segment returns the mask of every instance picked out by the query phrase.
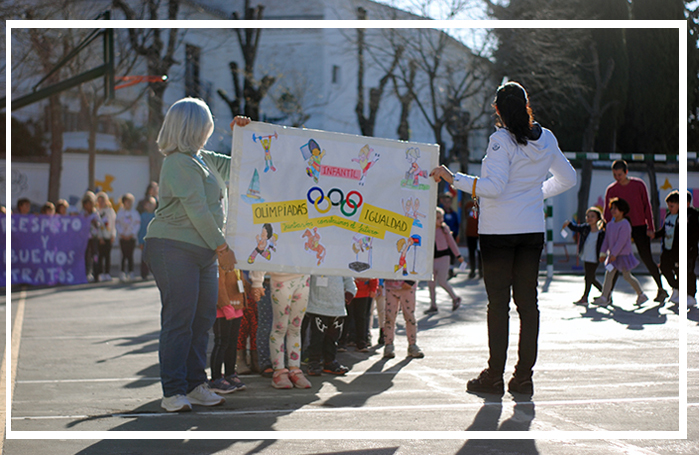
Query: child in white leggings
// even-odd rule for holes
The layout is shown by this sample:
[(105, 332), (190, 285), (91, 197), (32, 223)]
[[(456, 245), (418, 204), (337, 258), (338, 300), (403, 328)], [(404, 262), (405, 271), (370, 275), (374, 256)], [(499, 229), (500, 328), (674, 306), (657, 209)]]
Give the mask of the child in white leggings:
[[(270, 348), (270, 355), (274, 372), (272, 382), (272, 386), (279, 389), (300, 388), (310, 388), (311, 384), (305, 377), (300, 369), (301, 355), (301, 340), (300, 331), (308, 300), (309, 286), (309, 275), (278, 273), (269, 273), (273, 319), (269, 342)], [(259, 295), (263, 294), (262, 284), (265, 272), (257, 271), (250, 272), (253, 291)]]

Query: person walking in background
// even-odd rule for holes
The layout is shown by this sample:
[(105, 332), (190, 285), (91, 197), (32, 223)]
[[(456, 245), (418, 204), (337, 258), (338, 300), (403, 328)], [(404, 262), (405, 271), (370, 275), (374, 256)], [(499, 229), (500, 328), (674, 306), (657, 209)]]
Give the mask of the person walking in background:
[(444, 221), (444, 210), (438, 206), (436, 209), (436, 223), (434, 253), (433, 268), (433, 280), (429, 281), (430, 303), (430, 307), (423, 313), (430, 314), (438, 312), (438, 308), (436, 302), (436, 284), (438, 283), (448, 293), (452, 300), (452, 311), (458, 309), (461, 303), (461, 299), (455, 292), (447, 280), (451, 262), (451, 255), (454, 255), (461, 264), (464, 261), (460, 253), (451, 231)]
[(394, 344), (396, 327), (396, 322), (398, 311), (402, 311), (405, 323), (405, 330), (408, 342), (407, 356), (414, 358), (423, 358), (425, 353), (416, 345), (417, 331), (417, 322), (415, 318), (416, 294), (417, 283), (415, 281), (399, 280), (391, 280), (385, 279), (384, 283), (386, 295), (386, 310), (384, 330), (385, 343), (383, 355), (384, 358), (395, 358), (395, 348)]
[(480, 206), (478, 231), (483, 262), (484, 281), (488, 297), (487, 322), (490, 355), (487, 368), (467, 383), (467, 391), (474, 393), (491, 393), (500, 395), (504, 393), (503, 376), (506, 362), (509, 332), (509, 302), (512, 295), (520, 317), (519, 358), (507, 387), (510, 392), (531, 395), (533, 391), (532, 374), (538, 351), (539, 315), (537, 295), (537, 283), (541, 254), (545, 239), (544, 199), (560, 194), (576, 184), (576, 173), (561, 151), (552, 132), (535, 123), (526, 92), (517, 82), (509, 82), (498, 88), (494, 104), (498, 129), (490, 137), (487, 153), (482, 162), (481, 177), (458, 173), (454, 175), (446, 166), (437, 167), (429, 174), (438, 182), (443, 180), (460, 190), (470, 193)]
[(141, 223), (141, 217), (137, 211), (133, 208), (134, 202), (134, 195), (127, 193), (121, 197), (122, 207), (116, 215), (116, 230), (119, 237), (119, 242), (122, 255), (121, 266), (120, 280), (124, 281), (133, 279), (133, 256)]
[(596, 288), (601, 292), (603, 287), (596, 278), (596, 271), (599, 265), (599, 259), (601, 248), (605, 235), (604, 226), (604, 222), (601, 211), (595, 207), (590, 207), (586, 213), (586, 223), (577, 224), (573, 221), (565, 221), (563, 227), (579, 234), (578, 243), (578, 254), (584, 264), (585, 288), (583, 295), (575, 304), (587, 305), (589, 294), (592, 286)]
[(660, 261), (660, 268), (661, 272), (672, 289), (672, 294), (669, 301), (678, 305), (679, 301), (679, 192), (675, 190), (669, 193), (665, 199), (667, 206), (667, 211), (662, 228), (653, 233), (652, 238), (661, 238), (662, 246)]
[(101, 222), (98, 249), (98, 277), (99, 281), (112, 281), (110, 273), (111, 269), (111, 252), (113, 243), (116, 238), (116, 215), (108, 196), (105, 192), (100, 192), (96, 194), (97, 200), (97, 210), (100, 216)]
[[(218, 294), (218, 267), (225, 272), (235, 269), (236, 257), (226, 242), (223, 230), (225, 216), (222, 204), (225, 179), (230, 175), (231, 157), (202, 149), (214, 130), (214, 122), (208, 106), (201, 99), (185, 98), (173, 104), (167, 113), (157, 139), (158, 148), (165, 155), (160, 174), (161, 203), (148, 227), (145, 239), (144, 255), (160, 292), (162, 306), (159, 345), (160, 376), (163, 395), (161, 406), (168, 412), (189, 411), (193, 405), (214, 406), (225, 402), (224, 398), (211, 391), (207, 384), (206, 364), (209, 333), (215, 322)], [(249, 123), (249, 119), (236, 117), (233, 124), (241, 126)]]
[(478, 215), (476, 205), (474, 199), (470, 197), (464, 206), (464, 216), (466, 220), (466, 238), (469, 255), (469, 263), (470, 269), (469, 278), (471, 279), (476, 277), (476, 269), (478, 272), (479, 276), (483, 277), (483, 270), (480, 249), (478, 245)]
[(145, 241), (145, 238), (149, 224), (155, 216), (154, 212), (156, 207), (156, 201), (153, 196), (148, 197), (143, 205), (143, 211), (140, 215), (140, 225), (138, 235), (138, 244), (141, 251), (141, 262), (140, 271), (141, 277), (144, 281), (148, 278), (149, 272), (148, 266), (145, 260), (145, 256), (143, 253)]
[(688, 307), (692, 307), (696, 306), (697, 277), (695, 272), (695, 268), (699, 247), (699, 212), (696, 208), (692, 207), (692, 194), (689, 190), (687, 193), (687, 208), (688, 212), (687, 216), (688, 258), (687, 270), (688, 278), (687, 303)]
[(658, 290), (654, 301), (663, 302), (668, 296), (667, 292), (663, 289), (659, 269), (652, 256), (649, 236), (655, 231), (652, 211), (646, 185), (642, 179), (628, 176), (628, 164), (623, 160), (615, 160), (611, 167), (615, 182), (609, 185), (605, 192), (605, 202), (604, 219), (609, 220), (612, 216), (610, 210), (610, 201), (614, 198), (624, 199), (630, 206), (629, 217), (632, 228), (632, 237), (640, 257), (656, 283)]
[(344, 375), (350, 370), (336, 361), (337, 343), (343, 329), (343, 321), (346, 314), (346, 303), (352, 300), (357, 289), (354, 280), (350, 277), (311, 275), (310, 280), (308, 304), (306, 316), (310, 322), (310, 341), (307, 349), (308, 357), (308, 376), (320, 376), (322, 372), (334, 375)]
[(602, 294), (593, 303), (597, 305), (606, 305), (610, 303), (613, 284), (616, 275), (621, 273), (624, 278), (632, 287), (637, 295), (636, 304), (640, 305), (649, 299), (643, 292), (640, 284), (636, 278), (630, 273), (640, 262), (633, 256), (631, 245), (631, 236), (632, 228), (628, 216), (630, 208), (628, 203), (624, 199), (614, 198), (610, 202), (610, 211), (612, 218), (607, 224), (605, 237), (601, 249), (600, 262), (604, 262), (606, 270)]
[(91, 191), (86, 191), (81, 200), (82, 210), (81, 215), (90, 226), (90, 236), (88, 239), (85, 254), (85, 270), (88, 281), (99, 281), (98, 262), (98, 250), (100, 234), (101, 219), (95, 207), (96, 201), (96, 195)]
[(458, 212), (453, 210), (453, 196), (448, 190), (440, 195), (439, 200), (439, 207), (443, 209), (444, 213), (443, 217), (446, 224), (449, 228), (455, 241), (458, 245), (460, 229), (460, 218)]

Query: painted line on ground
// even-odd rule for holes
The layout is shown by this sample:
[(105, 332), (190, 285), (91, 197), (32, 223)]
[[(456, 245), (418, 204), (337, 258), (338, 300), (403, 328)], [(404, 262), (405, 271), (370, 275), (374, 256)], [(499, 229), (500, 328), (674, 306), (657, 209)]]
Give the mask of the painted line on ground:
[[(453, 404), (390, 406), (314, 408), (307, 407), (296, 409), (248, 410), (206, 411), (195, 411), (194, 414), (205, 416), (228, 416), (305, 413), (369, 412), (401, 411), (458, 410), (465, 410), (490, 406), (501, 406), (505, 408), (514, 408), (515, 405), (519, 407), (530, 405), (537, 407), (548, 406), (569, 406), (574, 405), (640, 403), (661, 402), (670, 402), (679, 401), (679, 397), (645, 397), (641, 398), (621, 398), (608, 400), (602, 399), (523, 402), (492, 402)], [(165, 417), (164, 416), (179, 415), (175, 413), (156, 412), (158, 413), (117, 413), (101, 416), (105, 418)], [(12, 420), (82, 419), (96, 416), (76, 415), (65, 415), (61, 416), (14, 416)]]
[[(19, 348), (23, 323), (26, 298), (26, 292), (24, 289), (20, 291), (16, 306), (15, 319), (11, 329), (11, 343), (9, 347), (11, 365), (11, 369), (8, 376), (6, 369), (6, 358), (3, 358), (2, 366), (0, 369), (0, 390), (4, 391), (3, 400), (3, 410), (0, 424), (0, 454), (3, 453), (6, 431), (10, 429), (10, 423), (7, 419), (7, 415), (11, 415), (12, 397), (14, 392), (18, 361)], [(5, 352), (8, 352), (7, 346)], [(5, 382), (9, 379), (9, 383)], [(6, 316), (11, 318), (11, 315)]]

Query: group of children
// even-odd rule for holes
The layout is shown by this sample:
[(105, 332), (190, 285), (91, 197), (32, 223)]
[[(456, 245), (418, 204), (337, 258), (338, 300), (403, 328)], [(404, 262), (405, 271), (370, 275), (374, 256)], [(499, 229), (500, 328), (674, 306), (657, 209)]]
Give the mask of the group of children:
[[(346, 328), (346, 319), (351, 312), (357, 315), (352, 333), (359, 352), (368, 352), (368, 327), (361, 316), (367, 313), (366, 307), (374, 297), (382, 301), (377, 280), (323, 275), (309, 275), (259, 271), (243, 272), (236, 270), (227, 273), (220, 270), (217, 318), (214, 327), (214, 345), (211, 357), (211, 379), (208, 386), (216, 393), (227, 394), (246, 388), (235, 372), (245, 368), (245, 337), (240, 336), (239, 329), (245, 318), (244, 309), (257, 305), (257, 322), (256, 339), (250, 339), (251, 352), (255, 352), (256, 365), (249, 370), (272, 379), (271, 384), (276, 389), (310, 388), (311, 384), (301, 369), (302, 355), (306, 359), (308, 376), (319, 376), (323, 374), (344, 375), (350, 370), (337, 360), (338, 342)], [(385, 291), (385, 309), (378, 312), (383, 317), (380, 344), (385, 344), (383, 357), (395, 358), (394, 340), (396, 315), (400, 306), (405, 319), (408, 342), (407, 356), (420, 359), (425, 356), (416, 343), (417, 325), (414, 314), (416, 282), (400, 280), (382, 280)], [(269, 308), (272, 318), (264, 316)]]
[[(566, 221), (562, 226), (578, 234), (578, 253), (584, 264), (585, 284), (583, 296), (575, 303), (587, 305), (590, 291), (593, 286), (602, 292), (592, 303), (598, 305), (607, 305), (612, 302), (611, 293), (616, 280), (620, 274), (632, 287), (637, 295), (635, 304), (640, 305), (648, 300), (637, 279), (630, 272), (640, 263), (632, 253), (631, 238), (631, 224), (628, 217), (630, 209), (629, 204), (624, 199), (614, 198), (609, 202), (612, 219), (607, 222), (603, 219), (602, 212), (596, 207), (589, 208), (586, 213), (586, 222), (578, 224), (573, 221)], [(660, 269), (673, 291), (669, 301), (679, 304), (679, 218), (680, 200), (679, 191), (673, 191), (666, 196), (667, 211), (662, 229), (646, 233), (650, 238), (662, 238), (662, 248), (660, 262)], [(691, 207), (692, 196), (689, 191), (687, 195), (688, 219), (688, 297), (688, 307), (695, 306), (696, 278), (694, 271), (697, 254), (697, 242), (699, 235), (699, 218), (697, 210)], [(600, 263), (604, 264), (606, 270), (603, 285), (596, 278), (596, 271)]]
[[(142, 250), (148, 223), (153, 219), (158, 200), (153, 196), (147, 196), (139, 205), (140, 211), (134, 208), (135, 198), (130, 192), (121, 197), (121, 205), (117, 213), (114, 209), (108, 195), (104, 192), (94, 193), (88, 190), (81, 200), (82, 210), (80, 214), (90, 221), (90, 235), (85, 253), (85, 269), (88, 281), (111, 281), (111, 253), (114, 242), (118, 236), (121, 253), (121, 270), (120, 277), (121, 281), (133, 280), (134, 274), (133, 256), (137, 246)], [(146, 279), (148, 275), (148, 268), (142, 260), (140, 273), (142, 278)]]

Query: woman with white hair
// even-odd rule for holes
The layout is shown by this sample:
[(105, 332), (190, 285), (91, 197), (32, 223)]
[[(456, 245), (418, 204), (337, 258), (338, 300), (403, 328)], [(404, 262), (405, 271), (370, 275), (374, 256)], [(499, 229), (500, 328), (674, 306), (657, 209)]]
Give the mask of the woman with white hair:
[(236, 261), (234, 253), (226, 243), (223, 230), (225, 180), (230, 173), (230, 156), (202, 150), (213, 131), (214, 125), (210, 109), (201, 99), (184, 98), (172, 105), (167, 113), (157, 139), (158, 148), (165, 155), (160, 174), (160, 203), (145, 237), (144, 255), (161, 294), (161, 329), (159, 343), (160, 376), (164, 397), (160, 405), (168, 412), (189, 411), (192, 404), (211, 406), (222, 404), (225, 400), (208, 388), (205, 369), (208, 334), (216, 318), (218, 283), (217, 265), (228, 271), (234, 268)]

